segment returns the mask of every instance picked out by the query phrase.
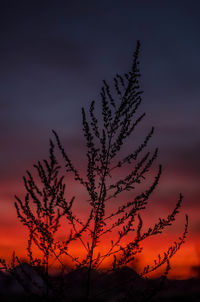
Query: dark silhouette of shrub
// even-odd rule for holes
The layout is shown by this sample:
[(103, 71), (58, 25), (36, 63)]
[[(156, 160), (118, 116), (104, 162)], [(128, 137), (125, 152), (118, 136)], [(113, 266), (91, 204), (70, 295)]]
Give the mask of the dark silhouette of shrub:
[[(57, 146), (60, 151), (65, 162), (66, 173), (72, 173), (75, 181), (85, 188), (88, 195), (90, 209), (86, 220), (81, 220), (74, 212), (73, 207), (74, 197), (70, 201), (66, 201), (64, 178), (59, 175), (60, 167), (54, 153), (54, 143), (50, 140), (50, 152), (49, 159), (37, 163), (35, 166), (40, 182), (39, 186), (29, 171), (24, 179), (24, 185), (27, 192), (23, 202), (17, 195), (15, 205), (17, 212), (18, 218), (29, 231), (27, 253), (30, 264), (42, 277), (45, 285), (43, 295), (47, 298), (58, 294), (49, 273), (49, 257), (55, 257), (61, 265), (61, 271), (65, 270), (60, 256), (70, 257), (73, 261), (75, 269), (87, 267), (87, 279), (85, 283), (86, 301), (91, 297), (91, 276), (93, 272), (99, 270), (106, 259), (112, 258), (112, 264), (107, 270), (117, 270), (133, 261), (138, 254), (142, 252), (141, 243), (147, 238), (161, 233), (174, 222), (180, 208), (183, 198), (181, 194), (172, 212), (165, 218), (159, 218), (156, 224), (143, 231), (143, 222), (140, 212), (145, 210), (151, 195), (155, 190), (159, 182), (162, 169), (160, 164), (150, 185), (146, 188), (142, 187), (157, 157), (158, 149), (153, 152), (145, 151), (154, 132), (154, 128), (152, 128), (136, 149), (125, 156), (120, 155), (123, 146), (134, 132), (137, 126), (144, 118), (146, 114), (137, 115), (142, 100), (139, 82), (139, 64), (138, 57), (141, 43), (137, 42), (130, 71), (122, 76), (118, 74), (114, 77), (114, 84), (112, 88), (105, 80), (101, 89), (101, 116), (95, 114), (95, 101), (91, 102), (89, 110), (89, 120), (83, 107), (82, 110), (82, 124), (87, 150), (87, 168), (86, 175), (82, 177), (79, 170), (75, 168), (65, 150), (57, 133), (53, 131)], [(170, 258), (179, 250), (186, 237), (188, 225), (188, 219), (186, 214), (185, 229), (182, 236), (162, 255), (158, 255), (152, 266), (147, 265), (141, 275), (141, 277), (157, 269), (167, 263), (164, 278), (168, 274)], [(69, 222), (68, 237), (62, 241), (56, 241), (55, 236), (64, 218)], [(84, 248), (85, 254), (78, 257), (70, 253), (68, 247), (77, 239)], [(97, 250), (104, 238), (110, 233), (114, 234), (106, 252)], [(1, 260), (4, 269), (14, 274), (15, 262), (21, 264), (20, 260), (14, 256), (12, 265), (8, 267), (5, 261)], [(39, 258), (33, 256), (33, 243), (43, 255)], [(129, 192), (128, 200), (124, 201), (128, 197), (122, 194)], [(122, 175), (117, 179), (117, 171)], [(110, 210), (110, 205), (113, 200), (112, 208)]]
[[(136, 255), (142, 252), (141, 242), (147, 238), (162, 233), (165, 228), (173, 223), (182, 203), (182, 195), (180, 194), (178, 201), (170, 214), (164, 219), (159, 218), (157, 223), (146, 231), (143, 231), (143, 221), (139, 213), (146, 208), (149, 198), (158, 185), (162, 170), (161, 165), (159, 165), (157, 174), (149, 187), (134, 196), (129, 197), (129, 201), (121, 201), (119, 205), (113, 204), (112, 210), (108, 211), (108, 205), (114, 200), (125, 192), (134, 192), (137, 186), (141, 185), (145, 180), (151, 168), (157, 157), (158, 152), (157, 148), (152, 154), (148, 151), (143, 154), (154, 132), (153, 127), (142, 142), (136, 149), (126, 156), (120, 158), (119, 155), (122, 147), (144, 117), (145, 113), (137, 116), (138, 109), (141, 103), (141, 97), (142, 91), (140, 90), (139, 79), (140, 76), (138, 59), (140, 44), (138, 40), (134, 55), (131, 70), (122, 76), (118, 74), (114, 77), (114, 84), (112, 89), (105, 80), (101, 89), (101, 117), (97, 116), (95, 112), (95, 101), (91, 102), (89, 110), (89, 120), (83, 107), (82, 109), (82, 123), (87, 149), (87, 174), (86, 179), (80, 175), (80, 173), (74, 166), (66, 153), (57, 133), (53, 130), (57, 143), (58, 147), (64, 159), (67, 173), (72, 173), (76, 182), (79, 182), (86, 190), (88, 194), (91, 210), (90, 215), (91, 218), (86, 229), (88, 233), (89, 241), (88, 240), (83, 245), (87, 247), (85, 259), (80, 264), (88, 266), (88, 279), (87, 283), (86, 296), (89, 297), (90, 293), (91, 274), (92, 270), (99, 268), (103, 261), (109, 257), (113, 256), (112, 269), (117, 269), (133, 261)], [(163, 255), (159, 255), (152, 267), (148, 266), (145, 267), (142, 275), (149, 273), (168, 262), (166, 272), (167, 273), (169, 269), (169, 259), (177, 252), (184, 241), (187, 231), (188, 219), (186, 214), (186, 221), (184, 233), (175, 244), (170, 247)], [(113, 233), (117, 229), (118, 232), (116, 237), (111, 240), (110, 246), (105, 253), (95, 255), (96, 250), (106, 234)], [(118, 170), (122, 171), (125, 166), (129, 166), (130, 170), (125, 176), (118, 179), (114, 179), (114, 172)], [(131, 234), (132, 238), (124, 241)]]
[[(15, 206), (19, 220), (28, 229), (27, 254), (29, 266), (25, 265), (13, 252), (13, 259), (11, 264), (8, 266), (4, 259), (0, 259), (3, 269), (7, 271), (17, 279), (27, 293), (32, 294), (38, 294), (48, 299), (53, 296), (61, 295), (60, 288), (57, 284), (53, 284), (53, 278), (50, 277), (49, 270), (50, 265), (49, 262), (54, 257), (59, 263), (61, 267), (61, 273), (64, 274), (65, 266), (61, 259), (61, 255), (64, 254), (73, 259), (73, 255), (69, 255), (67, 250), (70, 243), (78, 238), (87, 226), (87, 223), (81, 227), (77, 233), (72, 235), (72, 231), (69, 231), (69, 237), (62, 241), (58, 241), (55, 236), (61, 225), (62, 218), (67, 219), (68, 223), (72, 225), (77, 220), (75, 215), (73, 215), (71, 210), (74, 199), (72, 198), (69, 202), (65, 198), (65, 185), (63, 181), (64, 176), (60, 176), (60, 168), (54, 153), (54, 144), (50, 139), (49, 159), (42, 162), (38, 161), (34, 166), (38, 175), (35, 180), (31, 172), (27, 171), (27, 176), (23, 177), (26, 194), (23, 200), (16, 196)], [(40, 256), (34, 257), (35, 247)]]

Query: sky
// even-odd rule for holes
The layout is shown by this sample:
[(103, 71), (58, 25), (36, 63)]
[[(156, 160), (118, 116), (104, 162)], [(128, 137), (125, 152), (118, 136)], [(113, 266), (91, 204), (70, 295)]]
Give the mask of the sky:
[[(15, 194), (21, 196), (25, 193), (22, 178), (27, 169), (31, 170), (34, 163), (48, 156), (48, 148), (49, 138), (52, 138), (52, 129), (56, 130), (73, 160), (82, 170), (84, 158), (84, 142), (81, 130), (81, 106), (87, 108), (91, 100), (101, 101), (99, 95), (103, 78), (110, 82), (116, 73), (123, 73), (130, 69), (133, 54), (138, 38), (141, 42), (140, 62), (141, 80), (141, 87), (144, 92), (141, 110), (147, 113), (136, 137), (142, 137), (154, 125), (155, 133), (151, 143), (152, 148), (157, 145), (159, 149), (159, 163), (163, 164), (163, 173), (157, 193), (154, 197), (154, 204), (146, 216), (146, 221), (150, 223), (160, 215), (165, 215), (173, 209), (181, 191), (184, 196), (183, 204), (177, 223), (168, 231), (167, 236), (147, 245), (147, 259), (149, 260), (154, 247), (175, 241), (183, 231), (185, 213), (189, 214), (189, 231), (188, 238), (174, 261), (173, 276), (184, 277), (193, 276), (192, 266), (200, 265), (200, 151), (200, 125), (199, 121), (200, 105), (200, 55), (199, 17), (200, 3), (194, 0), (182, 1), (137, 1), (133, 0), (69, 1), (27, 1), (1, 0), (0, 6), (0, 141), (0, 253), (5, 257), (15, 249), (19, 253), (24, 254), (23, 243), (26, 239), (22, 227), (17, 219), (13, 204)], [(77, 191), (72, 181), (68, 179), (69, 192)], [(84, 203), (80, 203), (80, 208), (84, 213)]]

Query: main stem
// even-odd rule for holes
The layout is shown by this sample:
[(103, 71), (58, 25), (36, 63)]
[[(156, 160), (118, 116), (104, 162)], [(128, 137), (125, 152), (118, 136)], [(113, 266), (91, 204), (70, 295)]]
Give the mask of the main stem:
[(104, 173), (102, 178), (100, 191), (98, 201), (98, 205), (95, 218), (94, 229), (92, 233), (92, 243), (90, 251), (90, 259), (88, 271), (87, 285), (86, 290), (86, 298), (89, 299), (90, 292), (91, 274), (92, 265), (93, 259), (94, 250), (95, 246), (96, 236), (97, 227), (98, 219), (99, 212), (102, 199), (103, 185), (104, 184), (107, 171), (108, 164), (108, 160), (110, 151), (112, 136), (112, 134), (111, 134), (109, 139), (109, 143), (106, 158), (106, 164), (104, 169)]
[[(46, 259), (45, 258), (46, 264), (45, 273), (46, 277), (45, 275), (46, 279), (46, 299), (48, 302), (49, 294), (49, 242), (47, 242), (46, 253), (45, 257)], [(49, 220), (47, 215), (46, 218), (46, 223), (48, 226), (48, 230), (49, 228)]]
[(49, 294), (49, 278), (48, 274), (49, 274), (48, 268), (49, 264), (49, 257), (47, 253), (46, 258), (46, 298), (48, 302)]

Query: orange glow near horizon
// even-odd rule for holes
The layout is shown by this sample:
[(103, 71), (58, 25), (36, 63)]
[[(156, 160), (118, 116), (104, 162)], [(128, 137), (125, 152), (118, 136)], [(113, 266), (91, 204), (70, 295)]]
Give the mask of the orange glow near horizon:
[[(178, 251), (176, 255), (171, 259), (170, 263), (171, 269), (169, 272), (168, 277), (173, 279), (185, 279), (194, 277), (198, 277), (193, 269), (195, 267), (199, 267), (200, 263), (198, 256), (195, 252), (196, 246), (200, 247), (200, 242), (197, 241), (192, 244), (182, 247), (180, 251)], [(5, 259), (9, 263), (11, 260), (13, 251), (15, 251), (16, 256), (18, 256), (21, 261), (26, 261), (27, 257), (26, 253), (26, 249), (18, 244), (15, 245), (15, 242), (13, 242), (13, 246), (8, 246), (8, 242), (5, 242), (5, 246), (1, 245), (0, 250), (1, 258)], [(155, 246), (149, 244), (146, 248), (145, 253), (140, 255), (136, 259), (136, 263), (129, 264), (129, 266), (135, 268), (138, 272), (142, 272), (143, 268), (148, 264), (153, 264), (153, 259), (152, 254), (155, 254), (155, 250)], [(163, 267), (159, 269), (154, 273), (147, 275), (151, 278), (159, 277), (165, 271), (165, 266), (161, 266)], [(56, 269), (59, 265), (52, 258), (50, 265), (52, 270)], [(75, 248), (71, 250), (72, 254), (76, 256), (80, 256), (79, 252), (79, 248)], [(108, 264), (112, 261), (110, 260), (106, 260), (102, 268), (106, 268), (106, 264)], [(72, 265), (71, 261), (64, 262), (69, 266)], [(159, 247), (156, 251), (158, 253), (160, 252)], [(35, 253), (36, 258), (40, 253)], [(158, 244), (162, 245), (162, 241)]]
[[(182, 279), (192, 278), (197, 276), (193, 268), (200, 266), (200, 257), (199, 253), (200, 249), (200, 241), (198, 235), (191, 238), (187, 238), (185, 242), (175, 256), (171, 259), (170, 263), (171, 269), (168, 275), (169, 278)], [(16, 226), (12, 226), (8, 229), (0, 229), (1, 240), (0, 247), (0, 252), (1, 258), (11, 261), (13, 250), (22, 261), (27, 259), (27, 252), (26, 248), (27, 244), (27, 232), (24, 231), (24, 227), (18, 223)], [(153, 264), (159, 253), (162, 255), (174, 241), (178, 238), (177, 234), (170, 233), (163, 236), (159, 235), (154, 238), (150, 238), (142, 245), (144, 248), (143, 252), (136, 257), (136, 261), (129, 265), (139, 272), (143, 271), (144, 266)], [(79, 243), (75, 243), (70, 249), (72, 255), (81, 257), (85, 255)], [(109, 246), (109, 240), (114, 237), (109, 237), (106, 241), (102, 241), (99, 246), (102, 248), (97, 248), (97, 251), (104, 252)], [(147, 275), (152, 278), (159, 277), (165, 271), (165, 265), (154, 273)], [(52, 270), (55, 270), (58, 264), (53, 258), (50, 263)], [(102, 268), (106, 268), (106, 266), (110, 264), (113, 258), (108, 258), (105, 262)], [(63, 259), (66, 264), (70, 266), (73, 265), (69, 258), (66, 261)], [(35, 257), (39, 256), (39, 253), (34, 249)]]
[[(145, 265), (153, 265), (154, 258), (156, 260), (158, 255), (164, 252), (181, 236), (184, 229), (184, 215), (188, 212), (189, 218), (189, 233), (186, 239), (186, 243), (181, 246), (181, 248), (171, 260), (171, 269), (168, 276), (170, 278), (185, 279), (197, 276), (193, 268), (200, 266), (200, 240), (198, 228), (199, 214), (199, 208), (196, 200), (197, 196), (193, 196), (194, 201), (190, 199), (191, 193), (186, 192), (185, 197), (186, 203), (183, 202), (183, 206), (173, 226), (164, 231), (162, 235), (158, 235), (149, 239), (143, 244), (144, 248), (143, 252), (136, 257), (136, 262), (132, 264), (141, 273)], [(16, 254), (20, 259), (26, 259), (27, 251), (27, 234), (25, 229), (17, 219), (15, 209), (13, 205), (14, 198), (13, 197), (14, 193), (20, 196), (24, 196), (24, 189), (22, 181), (20, 180), (17, 182), (6, 182), (1, 185), (3, 189), (0, 193), (1, 210), (0, 217), (0, 257), (5, 259), (9, 262), (11, 258), (14, 250)], [(177, 193), (178, 189), (174, 189), (175, 185), (170, 186), (170, 177), (166, 178), (159, 187), (159, 193), (151, 198), (151, 201), (147, 208), (142, 214), (144, 224), (144, 228), (152, 226), (157, 221), (159, 217), (166, 217), (173, 209), (177, 200), (178, 195)], [(73, 197), (73, 191), (78, 193), (74, 211), (81, 214), (82, 219), (86, 218), (86, 208), (88, 204), (80, 202), (80, 198), (87, 200), (83, 191), (77, 189), (72, 181), (67, 184), (66, 194)], [(110, 235), (107, 240), (100, 243), (101, 248), (100, 252), (109, 247), (110, 241), (114, 237)], [(76, 244), (71, 248), (72, 255), (80, 256), (80, 246)], [(164, 265), (161, 269), (152, 274), (148, 276), (152, 277), (159, 277), (165, 269)], [(65, 229), (60, 232), (60, 237), (65, 238), (69, 233), (65, 234)], [(52, 259), (52, 268), (58, 265)], [(105, 265), (109, 263), (112, 259), (105, 261)], [(193, 203), (193, 207), (190, 206), (191, 200)], [(118, 205), (117, 199), (114, 204)], [(184, 182), (184, 176), (181, 180)], [(171, 192), (169, 188), (172, 188)]]

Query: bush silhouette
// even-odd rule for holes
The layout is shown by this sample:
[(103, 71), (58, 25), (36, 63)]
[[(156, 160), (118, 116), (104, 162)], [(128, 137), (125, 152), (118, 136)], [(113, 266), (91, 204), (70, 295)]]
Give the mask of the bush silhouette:
[[(138, 109), (141, 103), (141, 97), (142, 91), (140, 90), (139, 79), (140, 75), (138, 58), (140, 46), (139, 40), (134, 53), (132, 66), (130, 71), (122, 76), (118, 74), (114, 77), (113, 89), (105, 80), (101, 89), (101, 112), (100, 117), (95, 112), (95, 101), (91, 102), (89, 110), (89, 119), (86, 115), (85, 109), (82, 107), (82, 117), (83, 133), (85, 138), (87, 149), (87, 174), (86, 178), (80, 176), (80, 173), (75, 167), (66, 153), (57, 133), (53, 130), (57, 143), (58, 147), (64, 159), (67, 173), (72, 173), (76, 182), (79, 182), (86, 190), (88, 194), (91, 210), (89, 216), (89, 223), (86, 229), (88, 236), (87, 240), (84, 244), (87, 248), (85, 257), (81, 264), (88, 266), (88, 279), (87, 283), (86, 296), (89, 297), (90, 293), (91, 271), (99, 268), (105, 259), (113, 256), (112, 269), (117, 269), (133, 261), (136, 255), (142, 252), (141, 242), (149, 237), (162, 233), (165, 228), (173, 223), (181, 205), (182, 199), (182, 195), (180, 194), (178, 201), (170, 214), (164, 219), (159, 218), (157, 223), (145, 232), (143, 230), (143, 223), (140, 212), (146, 208), (149, 198), (157, 186), (161, 175), (161, 164), (158, 168), (158, 171), (151, 185), (134, 196), (129, 197), (129, 201), (124, 201), (124, 197), (118, 206), (113, 205), (112, 210), (108, 211), (108, 206), (112, 200), (116, 200), (125, 192), (134, 192), (136, 188), (145, 180), (158, 154), (157, 148), (152, 154), (148, 151), (143, 154), (154, 132), (153, 127), (139, 146), (132, 153), (120, 158), (120, 151), (127, 140), (134, 132), (137, 125), (141, 122), (145, 115), (144, 113), (137, 116)], [(168, 263), (166, 273), (169, 268), (169, 260), (177, 251), (184, 241), (187, 231), (188, 219), (186, 215), (186, 220), (185, 229), (182, 237), (161, 256), (160, 254), (154, 262), (155, 266), (145, 266), (142, 275), (152, 272), (165, 263)], [(117, 236), (111, 241), (110, 245), (105, 253), (95, 252), (103, 238), (108, 233), (112, 233), (117, 229)], [(122, 171), (125, 166), (131, 168), (125, 176), (118, 179), (114, 175), (117, 170)], [(127, 241), (123, 241), (131, 234), (132, 238)]]
[[(156, 224), (148, 227), (147, 231), (143, 231), (143, 221), (140, 213), (146, 209), (151, 195), (155, 190), (160, 180), (162, 169), (160, 164), (151, 184), (144, 189), (145, 182), (158, 155), (158, 148), (153, 153), (145, 151), (154, 132), (154, 127), (150, 130), (135, 149), (125, 156), (122, 155), (122, 148), (134, 132), (137, 126), (144, 118), (145, 114), (138, 115), (138, 110), (142, 100), (139, 79), (140, 75), (138, 57), (141, 43), (137, 42), (130, 71), (122, 75), (117, 74), (111, 86), (105, 80), (101, 89), (101, 113), (95, 113), (96, 103), (92, 101), (89, 108), (89, 119), (84, 108), (82, 108), (82, 124), (87, 150), (87, 169), (85, 175), (81, 176), (81, 172), (76, 168), (70, 159), (57, 133), (53, 131), (56, 144), (65, 162), (65, 172), (73, 175), (75, 182), (79, 183), (87, 192), (90, 210), (86, 219), (80, 219), (73, 210), (74, 197), (67, 202), (65, 191), (64, 176), (59, 176), (60, 166), (55, 156), (55, 143), (50, 140), (50, 150), (49, 159), (37, 163), (35, 167), (38, 173), (40, 184), (38, 185), (31, 173), (27, 170), (27, 175), (24, 179), (26, 194), (23, 201), (17, 195), (15, 205), (19, 220), (28, 228), (29, 233), (27, 253), (31, 266), (38, 270), (45, 283), (42, 294), (48, 299), (52, 294), (57, 295), (58, 291), (53, 292), (54, 288), (49, 271), (49, 259), (54, 256), (61, 265), (61, 270), (64, 271), (63, 256), (71, 258), (74, 264), (74, 269), (87, 268), (87, 279), (85, 283), (85, 296), (87, 301), (91, 296), (91, 274), (100, 269), (105, 260), (110, 260), (107, 270), (116, 271), (134, 261), (135, 257), (142, 252), (141, 243), (147, 238), (161, 233), (174, 222), (182, 203), (182, 195), (180, 194), (177, 202), (171, 213), (165, 218), (159, 218)], [(184, 242), (187, 233), (188, 219), (186, 214), (186, 220), (184, 232), (177, 242), (170, 246), (168, 250), (157, 258), (152, 266), (147, 265), (141, 275), (143, 276), (166, 264), (165, 277), (170, 267), (169, 262), (170, 258), (176, 253)], [(56, 232), (61, 228), (63, 218), (68, 220), (68, 236), (65, 240), (59, 241), (55, 239)], [(85, 250), (78, 258), (70, 252), (69, 246), (78, 240)], [(21, 260), (14, 256), (13, 264), (9, 268), (3, 259), (1, 262), (6, 270), (13, 272), (16, 260), (19, 265)], [(107, 250), (103, 251), (99, 248), (103, 241), (111, 233), (113, 238), (106, 246)], [(42, 252), (41, 259), (33, 256), (33, 244)], [(123, 195), (129, 191), (129, 195)]]

